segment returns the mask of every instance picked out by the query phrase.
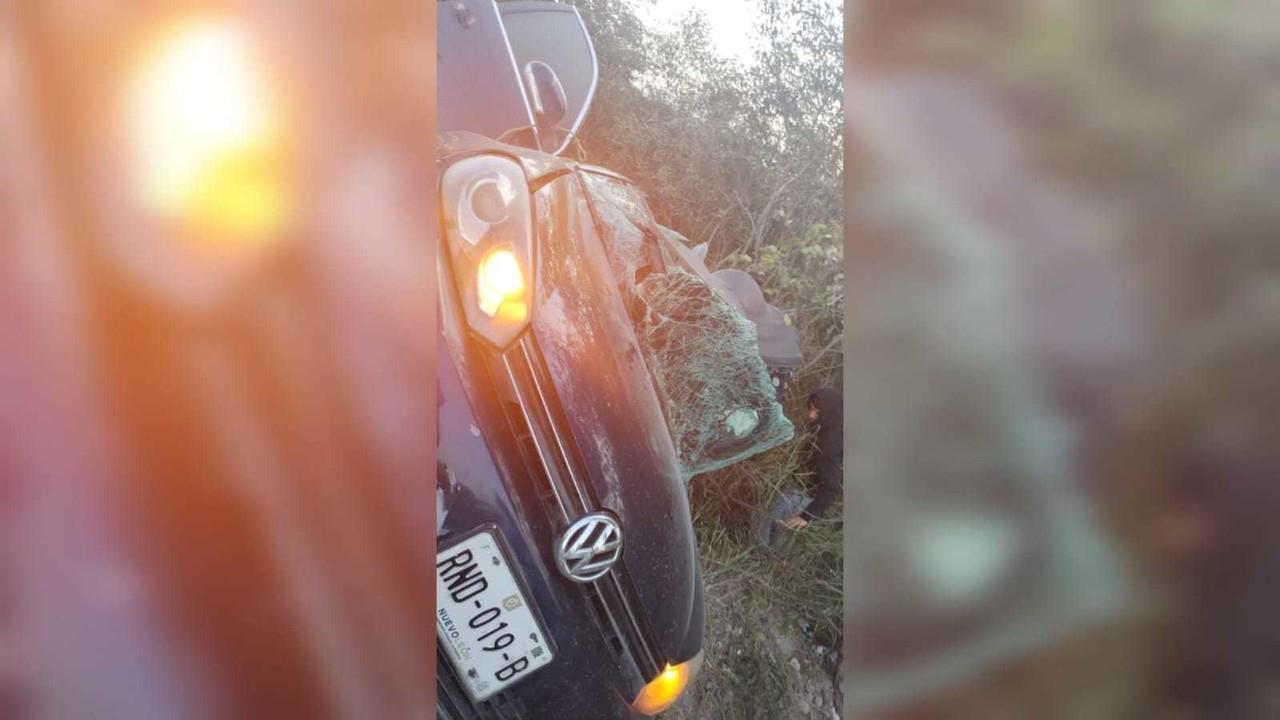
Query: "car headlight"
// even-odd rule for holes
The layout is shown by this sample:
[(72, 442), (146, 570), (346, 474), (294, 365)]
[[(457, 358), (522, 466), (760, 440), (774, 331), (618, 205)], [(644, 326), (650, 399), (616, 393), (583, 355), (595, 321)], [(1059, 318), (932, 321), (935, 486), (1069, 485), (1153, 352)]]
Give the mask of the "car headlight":
[(442, 209), (451, 268), (460, 293), (467, 322), (475, 332), (499, 348), (505, 347), (517, 337), (529, 323), (532, 304), (533, 231), (531, 197), (522, 168), (512, 160), (495, 155), (481, 155), (460, 160), (446, 169), (441, 181)]
[(632, 709), (642, 715), (653, 716), (663, 712), (676, 702), (698, 673), (702, 663), (703, 655), (701, 650), (694, 658), (687, 662), (676, 665), (667, 665), (662, 672), (643, 688), (632, 704)]
[(132, 176), (130, 186), (139, 208), (205, 253), (222, 254), (255, 249), (278, 237), (295, 216), (294, 183), (289, 182), (287, 128), (247, 31), (230, 17), (197, 17), (173, 25), (157, 38), (128, 77), (125, 100)]

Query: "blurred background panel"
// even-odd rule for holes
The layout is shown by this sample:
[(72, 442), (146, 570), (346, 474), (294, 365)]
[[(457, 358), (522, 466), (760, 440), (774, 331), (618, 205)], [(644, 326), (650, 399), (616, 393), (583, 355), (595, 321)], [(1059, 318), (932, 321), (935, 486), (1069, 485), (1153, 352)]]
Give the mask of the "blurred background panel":
[(433, 194), (434, 12), (427, 3), (135, 2), (6, 2), (0, 13), (0, 718), (348, 717), (427, 717), (433, 708), (432, 477), (434, 422)]
[(870, 1), (846, 17), (845, 125), (848, 298), (846, 366), (851, 441), (846, 512), (845, 700), (849, 717), (1260, 718), (1280, 714), (1280, 628), (1269, 609), (1280, 606), (1280, 549), (1273, 519), (1280, 508), (1280, 206), (1273, 200), (1280, 174), (1280, 50), (1274, 3), (1130, 3), (997, 0), (898, 3)]

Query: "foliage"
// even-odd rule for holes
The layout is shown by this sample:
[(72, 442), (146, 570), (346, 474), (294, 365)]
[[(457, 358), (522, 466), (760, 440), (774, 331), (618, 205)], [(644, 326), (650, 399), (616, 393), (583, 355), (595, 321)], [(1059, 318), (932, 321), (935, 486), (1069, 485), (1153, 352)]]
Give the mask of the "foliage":
[(755, 257), (741, 250), (726, 257), (721, 264), (726, 267), (736, 267), (753, 273), (761, 283), (766, 300), (790, 313), (802, 329), (802, 349), (806, 358), (802, 382), (806, 386), (836, 383), (842, 362), (839, 344), (843, 337), (844, 307), (844, 273), (841, 265), (843, 232), (841, 224), (819, 224), (806, 227), (801, 235), (762, 245)]
[(719, 56), (711, 44), (707, 17), (692, 12), (668, 33), (653, 32), (637, 17), (635, 4), (624, 0), (587, 0), (578, 4), (593, 35), (601, 65), (600, 84), (581, 138), (580, 159), (610, 167), (632, 178), (648, 192), (658, 220), (698, 242), (708, 242), (712, 262), (738, 251), (755, 254), (760, 247), (803, 235), (811, 224), (835, 225), (841, 216), (841, 10), (821, 0), (766, 4), (764, 25), (750, 65)]

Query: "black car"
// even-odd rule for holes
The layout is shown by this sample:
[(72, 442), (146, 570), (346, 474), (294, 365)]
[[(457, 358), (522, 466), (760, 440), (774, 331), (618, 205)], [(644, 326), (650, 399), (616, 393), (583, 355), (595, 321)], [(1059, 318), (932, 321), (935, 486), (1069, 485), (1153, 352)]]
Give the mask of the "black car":
[[(486, 2), (440, 3), (439, 263), (437, 612), (439, 717), (446, 718), (592, 718), (655, 715), (676, 701), (700, 668), (703, 644), (703, 590), (687, 492), (689, 476), (783, 442), (792, 435), (759, 349), (757, 327), (680, 238), (657, 224), (640, 191), (622, 175), (559, 158), (585, 114), (595, 84), (595, 57), (578, 11), (560, 3)], [(715, 366), (692, 390), (690, 369)]]
[[(438, 616), (440, 637), (439, 694), (442, 717), (502, 717), (509, 708), (514, 716), (583, 717), (626, 716), (628, 707), (655, 712), (674, 699), (697, 668), (702, 648), (703, 604), (699, 565), (680, 462), (622, 298), (616, 291), (578, 171), (545, 155), (466, 136), (442, 146), (441, 171), (445, 232), (440, 265), (441, 342), (439, 352)], [(465, 238), (466, 219), (452, 214), (457, 188), (473, 186), (488, 177), (512, 192), (506, 231), (487, 234), (475, 248)], [(497, 305), (486, 305), (486, 293), (496, 289)]]

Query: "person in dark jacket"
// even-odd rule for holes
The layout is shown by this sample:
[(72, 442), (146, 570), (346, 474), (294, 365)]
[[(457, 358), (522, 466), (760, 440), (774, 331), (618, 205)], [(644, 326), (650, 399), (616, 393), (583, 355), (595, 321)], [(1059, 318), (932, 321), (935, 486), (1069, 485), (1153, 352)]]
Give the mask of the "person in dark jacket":
[(816, 447), (811, 460), (812, 475), (809, 495), (813, 498), (801, 511), (783, 520), (782, 524), (792, 530), (804, 528), (810, 521), (822, 518), (843, 487), (842, 469), (843, 453), (842, 397), (839, 391), (833, 388), (821, 388), (810, 394), (808, 420), (817, 427)]
[(768, 546), (776, 540), (776, 529), (780, 525), (793, 530), (803, 529), (810, 522), (822, 518), (842, 489), (843, 435), (842, 412), (842, 395), (835, 388), (820, 388), (809, 395), (808, 420), (816, 429), (816, 446), (811, 457), (807, 488), (792, 488), (785, 490), (758, 522), (757, 529), (761, 544)]

